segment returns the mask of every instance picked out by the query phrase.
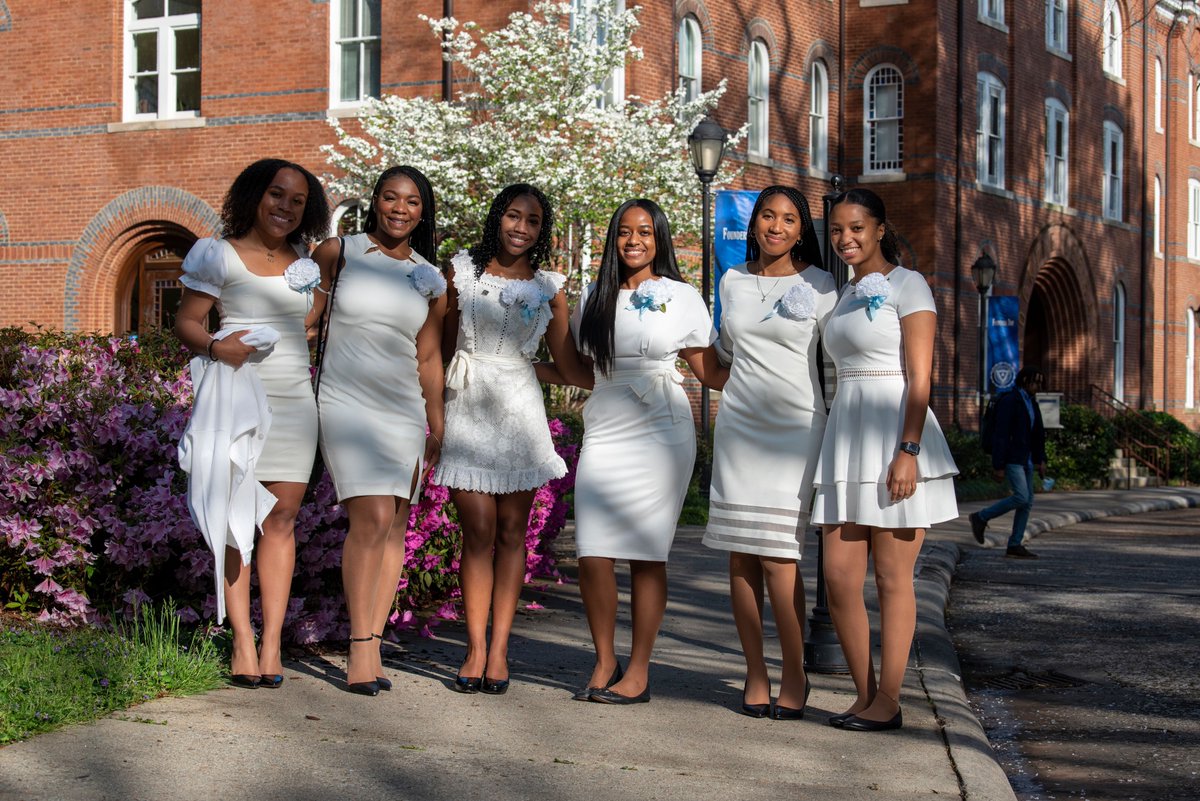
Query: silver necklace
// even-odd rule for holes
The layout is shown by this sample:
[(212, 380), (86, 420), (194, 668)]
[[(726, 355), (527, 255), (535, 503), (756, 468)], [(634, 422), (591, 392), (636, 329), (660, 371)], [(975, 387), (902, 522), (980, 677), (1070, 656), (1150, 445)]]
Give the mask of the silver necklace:
[(771, 284), (765, 292), (761, 286), (761, 277), (759, 273), (754, 274), (756, 281), (756, 288), (760, 295), (760, 302), (764, 304), (767, 298), (776, 288), (782, 279), (782, 276), (776, 278), (773, 284)]

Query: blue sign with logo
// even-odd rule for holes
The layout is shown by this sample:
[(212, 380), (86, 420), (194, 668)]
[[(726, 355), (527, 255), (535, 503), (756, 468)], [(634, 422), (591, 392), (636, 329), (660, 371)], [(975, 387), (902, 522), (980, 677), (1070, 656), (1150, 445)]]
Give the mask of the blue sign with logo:
[(714, 242), (713, 286), (714, 290), (713, 319), (719, 331), (721, 310), (719, 289), (721, 278), (728, 269), (745, 261), (747, 231), (753, 206), (759, 195), (759, 191), (733, 190), (722, 190), (715, 193), (713, 234)]
[(993, 393), (1011, 390), (1015, 385), (1016, 375), (1019, 369), (1019, 343), (1018, 338), (1019, 298), (1015, 296), (993, 296), (988, 299), (986, 364), (987, 392)]

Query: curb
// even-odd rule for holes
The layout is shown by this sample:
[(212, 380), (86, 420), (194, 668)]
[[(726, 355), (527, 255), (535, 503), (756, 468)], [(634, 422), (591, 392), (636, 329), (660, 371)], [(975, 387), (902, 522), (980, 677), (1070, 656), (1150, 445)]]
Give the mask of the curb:
[(1200, 498), (1193, 494), (1180, 492), (1175, 494), (1109, 506), (1105, 508), (1074, 511), (1052, 511), (1036, 518), (1031, 518), (1027, 526), (1026, 535), (1033, 536), (1055, 529), (1090, 520), (1111, 516), (1125, 516), (1153, 512), (1195, 508), (1200, 505)]

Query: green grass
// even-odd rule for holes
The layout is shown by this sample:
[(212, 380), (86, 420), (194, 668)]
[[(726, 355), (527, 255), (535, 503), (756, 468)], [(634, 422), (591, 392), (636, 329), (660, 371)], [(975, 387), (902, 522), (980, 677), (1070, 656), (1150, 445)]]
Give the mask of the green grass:
[(0, 746), (71, 723), (86, 722), (159, 696), (196, 694), (222, 685), (224, 671), (219, 651), (212, 641), (198, 634), (185, 635), (170, 605), (158, 611), (146, 605), (134, 619), (111, 630), (98, 628), (58, 629), (35, 627), (10, 627), (0, 632)]

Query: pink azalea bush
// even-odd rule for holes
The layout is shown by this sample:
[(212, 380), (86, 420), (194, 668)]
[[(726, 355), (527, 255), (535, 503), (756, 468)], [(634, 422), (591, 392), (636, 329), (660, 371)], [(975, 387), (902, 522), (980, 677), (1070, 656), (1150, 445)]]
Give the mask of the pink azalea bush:
[[(185, 501), (186, 477), (178, 467), (176, 448), (191, 409), (192, 389), (186, 371), (187, 354), (170, 336), (156, 335), (139, 340), (2, 329), (0, 333), (0, 605), (51, 623), (77, 623), (172, 596), (186, 622), (196, 622), (213, 617), (212, 556), (190, 518)], [(326, 474), (310, 491), (297, 520), (297, 563), (285, 633), (293, 642), (308, 643), (347, 636), (339, 557), (348, 522)], [(406, 542), (406, 566), (392, 623), (398, 627), (419, 627), (425, 634), (436, 621), (457, 618), (460, 529), (446, 488), (428, 483), (418, 503), (412, 505)], [(549, 423), (556, 448), (569, 465), (568, 474), (537, 491), (529, 523), (526, 579), (559, 577), (550, 546), (564, 524), (578, 456), (579, 432), (557, 418)]]

